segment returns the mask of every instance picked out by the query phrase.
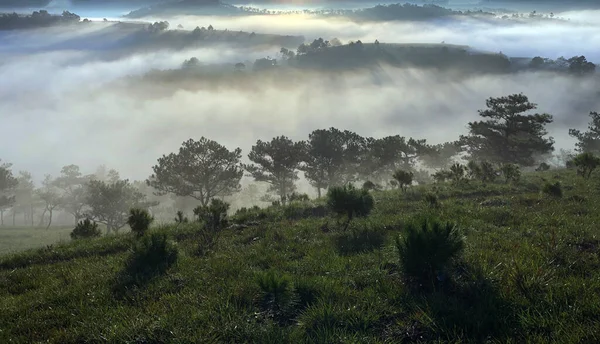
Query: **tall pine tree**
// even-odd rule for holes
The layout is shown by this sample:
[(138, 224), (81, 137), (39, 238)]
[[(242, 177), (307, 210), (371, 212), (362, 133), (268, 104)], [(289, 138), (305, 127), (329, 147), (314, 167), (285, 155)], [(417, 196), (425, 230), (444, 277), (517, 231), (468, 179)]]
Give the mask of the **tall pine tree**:
[(545, 126), (553, 121), (552, 116), (548, 114), (526, 114), (530, 111), (537, 109), (537, 105), (528, 101), (528, 97), (522, 94), (515, 94), (497, 98), (489, 98), (486, 102), (488, 109), (479, 111), (479, 115), (486, 120), (469, 123), (469, 135), (460, 137), (460, 143), (474, 160), (485, 160), (502, 164), (512, 163), (524, 166), (533, 166), (536, 162), (536, 157), (552, 152), (554, 141), (552, 137), (546, 138), (547, 132)]

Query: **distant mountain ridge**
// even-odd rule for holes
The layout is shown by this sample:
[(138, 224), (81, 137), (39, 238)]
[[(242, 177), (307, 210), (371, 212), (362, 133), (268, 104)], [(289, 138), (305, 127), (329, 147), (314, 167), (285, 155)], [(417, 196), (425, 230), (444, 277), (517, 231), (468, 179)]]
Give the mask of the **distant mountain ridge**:
[(0, 8), (42, 8), (50, 6), (54, 3), (61, 5), (65, 3), (72, 5), (126, 5), (145, 6), (167, 2), (172, 2), (176, 0), (68, 0), (64, 1), (48, 0), (0, 0)]

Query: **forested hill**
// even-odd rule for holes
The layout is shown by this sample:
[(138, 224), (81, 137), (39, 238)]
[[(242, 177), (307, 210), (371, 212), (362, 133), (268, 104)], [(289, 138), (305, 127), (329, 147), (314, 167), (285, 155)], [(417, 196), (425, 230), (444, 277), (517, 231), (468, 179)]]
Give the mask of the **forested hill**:
[(39, 11), (35, 11), (30, 15), (20, 15), (16, 13), (6, 14), (0, 14), (0, 30), (4, 30), (27, 29), (45, 27), (64, 24), (73, 24), (80, 23), (81, 19), (79, 15), (66, 11), (64, 11), (62, 15), (52, 15), (43, 9)]
[(0, 8), (41, 8), (49, 6), (56, 6), (58, 7), (63, 6), (67, 7), (72, 5), (109, 6), (146, 6), (157, 3), (173, 1), (173, 0), (66, 0), (2, 0), (0, 3)]
[(131, 18), (141, 18), (147, 16), (159, 15), (163, 16), (176, 15), (235, 15), (252, 14), (235, 6), (224, 3), (219, 0), (180, 0), (182, 1), (170, 2), (141, 8), (131, 12), (124, 17)]

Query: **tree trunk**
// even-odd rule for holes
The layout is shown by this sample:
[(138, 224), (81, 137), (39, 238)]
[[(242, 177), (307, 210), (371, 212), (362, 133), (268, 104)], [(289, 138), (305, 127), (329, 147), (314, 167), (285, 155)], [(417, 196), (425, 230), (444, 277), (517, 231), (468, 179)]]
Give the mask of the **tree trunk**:
[(17, 226), (16, 225), (16, 213), (13, 208), (12, 217), (13, 227)]
[(47, 224), (46, 230), (48, 230), (51, 225), (52, 221), (53, 210), (50, 209), (49, 212), (49, 219), (48, 226)]
[(42, 227), (44, 222), (46, 211), (47, 213), (47, 207), (43, 212), (41, 216), (40, 221), (38, 225), (38, 227)]
[(0, 210), (0, 225), (3, 226), (4, 226), (4, 217), (3, 219), (4, 210)]
[(317, 187), (318, 198), (321, 198), (321, 187)]
[(33, 204), (29, 205), (31, 206), (31, 214), (30, 212), (31, 220), (31, 227), (34, 227), (34, 208)]

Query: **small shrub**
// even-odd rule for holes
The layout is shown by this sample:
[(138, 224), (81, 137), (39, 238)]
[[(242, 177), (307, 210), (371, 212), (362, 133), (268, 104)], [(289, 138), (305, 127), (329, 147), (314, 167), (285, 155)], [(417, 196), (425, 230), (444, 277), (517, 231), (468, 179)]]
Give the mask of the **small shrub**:
[(274, 271), (257, 273), (255, 280), (260, 289), (259, 299), (259, 303), (262, 309), (273, 313), (273, 315), (280, 315), (289, 311), (294, 302), (294, 292), (291, 280), (286, 275), (276, 275)]
[(242, 224), (252, 222), (256, 222), (262, 218), (266, 218), (267, 216), (264, 210), (257, 206), (254, 206), (250, 208), (243, 207), (237, 210), (232, 219), (234, 223)]
[(442, 183), (452, 179), (452, 172), (451, 172), (447, 170), (440, 170), (432, 175), (432, 179), (433, 178), (435, 182)]
[(407, 234), (403, 237), (396, 238), (396, 245), (400, 259), (400, 264), (405, 274), (423, 283), (428, 282), (435, 282), (436, 277), (443, 272), (450, 262), (461, 254), (464, 248), (464, 242), (461, 235), (455, 226), (449, 223), (444, 225), (438, 222), (430, 223), (425, 219), (419, 227), (413, 224), (407, 225)]
[(101, 232), (99, 228), (97, 223), (88, 219), (84, 219), (86, 220), (79, 221), (76, 226), (70, 234), (71, 239), (75, 240), (80, 239), (93, 238), (101, 236)]
[(512, 182), (518, 182), (521, 176), (521, 172), (518, 166), (514, 164), (505, 164), (501, 166), (500, 170), (505, 179), (505, 183)]
[(139, 237), (143, 236), (148, 230), (150, 225), (155, 219), (150, 215), (148, 211), (144, 209), (137, 209), (135, 208), (130, 210), (130, 212), (127, 223), (130, 227), (133, 233), (134, 233)]
[(333, 212), (339, 215), (344, 215), (347, 217), (347, 221), (343, 229), (346, 230), (351, 220), (355, 217), (365, 217), (369, 215), (374, 205), (374, 200), (367, 190), (357, 189), (351, 184), (341, 187), (332, 187), (328, 190), (327, 197), (327, 205)]
[(369, 191), (374, 190), (380, 190), (382, 189), (380, 185), (373, 183), (375, 182), (369, 181), (367, 181), (363, 183), (362, 189)]
[(465, 166), (458, 163), (454, 163), (450, 168), (450, 175), (449, 173), (450, 178), (454, 183), (458, 183), (464, 180), (465, 176), (466, 168)]
[(393, 175), (394, 180), (397, 181), (398, 185), (402, 191), (406, 191), (406, 188), (412, 184), (414, 175), (412, 172), (401, 170), (396, 170)]
[(489, 182), (493, 182), (497, 179), (498, 175), (496, 169), (495, 169), (493, 164), (487, 161), (483, 161), (480, 165), (481, 172), (480, 179), (483, 183)]
[(482, 171), (480, 166), (476, 161), (472, 160), (470, 160), (467, 165), (466, 167), (467, 171), (467, 177), (470, 179), (481, 179), (482, 175)]
[(535, 170), (535, 171), (540, 172), (546, 171), (550, 170), (550, 165), (544, 162), (542, 162)]
[(283, 207), (283, 214), (286, 219), (293, 220), (297, 220), (305, 217), (305, 212), (306, 206), (300, 203), (296, 202), (287, 205)]
[(591, 153), (587, 152), (586, 153), (582, 153), (574, 157), (572, 162), (575, 167), (577, 167), (577, 173), (585, 178), (589, 178), (594, 170), (600, 165), (600, 158)]
[(562, 197), (563, 193), (561, 184), (557, 181), (558, 182), (552, 183), (546, 182), (543, 187), (542, 192), (550, 196), (559, 198)]
[(180, 224), (183, 223), (188, 223), (189, 221), (189, 219), (184, 215), (183, 211), (179, 210), (180, 211), (177, 211), (175, 219), (174, 219), (176, 223)]
[(212, 199), (210, 205), (200, 206), (197, 207), (193, 210), (199, 222), (204, 222), (206, 229), (214, 231), (218, 231), (225, 227), (227, 223), (227, 212), (230, 206), (229, 204), (218, 199)]
[(438, 197), (433, 193), (428, 193), (424, 196), (424, 200), (427, 205), (432, 208), (439, 208), (440, 204)]
[(287, 196), (287, 201), (291, 203), (292, 202), (308, 202), (310, 199), (308, 195), (309, 194), (303, 193), (301, 194), (294, 192)]
[(144, 276), (142, 277), (152, 276), (159, 273), (163, 273), (178, 260), (178, 249), (168, 238), (167, 233), (150, 233), (141, 238), (134, 246), (130, 258), (128, 262), (127, 271), (131, 276)]
[(385, 233), (381, 230), (366, 228), (352, 230), (351, 233), (341, 233), (334, 237), (334, 242), (339, 254), (344, 255), (359, 254), (357, 253), (371, 252), (382, 247), (385, 241)]
[(294, 285), (294, 290), (296, 294), (299, 308), (304, 308), (313, 304), (317, 301), (321, 293), (319, 289), (316, 284), (312, 281), (302, 277), (295, 280)]

